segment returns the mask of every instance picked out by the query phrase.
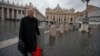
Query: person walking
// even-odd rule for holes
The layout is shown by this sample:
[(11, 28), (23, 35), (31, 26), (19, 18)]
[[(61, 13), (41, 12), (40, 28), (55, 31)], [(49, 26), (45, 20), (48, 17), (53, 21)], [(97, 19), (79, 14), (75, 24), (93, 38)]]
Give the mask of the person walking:
[(22, 40), (25, 45), (24, 50), (25, 48), (25, 53), (24, 51), (23, 56), (28, 56), (28, 52), (29, 53), (32, 55), (33, 52), (35, 52), (37, 45), (37, 36), (41, 34), (40, 33), (38, 26), (38, 20), (34, 17), (33, 16), (34, 13), (33, 8), (28, 8), (27, 11), (27, 16), (23, 17), (21, 20), (19, 32), (19, 39)]
[(54, 45), (57, 34), (56, 29), (56, 25), (52, 22), (51, 26), (50, 27), (50, 35), (49, 39), (49, 43), (52, 47)]

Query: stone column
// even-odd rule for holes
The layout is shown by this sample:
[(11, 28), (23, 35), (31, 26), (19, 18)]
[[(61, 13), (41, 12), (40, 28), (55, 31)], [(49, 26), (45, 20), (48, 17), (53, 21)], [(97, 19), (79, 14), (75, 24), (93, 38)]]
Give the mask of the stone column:
[(55, 15), (55, 20), (57, 23), (57, 15)]
[(7, 8), (7, 19), (11, 18), (9, 16), (9, 8)]
[(47, 21), (48, 21), (50, 16), (48, 14), (47, 17), (48, 15)]
[(59, 21), (58, 15), (57, 13), (57, 22), (59, 22), (58, 19)]
[(21, 10), (21, 15), (23, 15), (23, 10)]
[(18, 10), (16, 10), (16, 19), (18, 19)]
[(51, 16), (50, 21), (52, 21), (52, 13)]
[(53, 14), (51, 14), (51, 21), (53, 21)]
[(64, 20), (63, 15), (60, 15), (61, 21), (62, 24)]
[(75, 20), (73, 15), (73, 23), (75, 23)]
[(60, 24), (62, 20), (61, 18), (61, 15), (59, 15), (60, 20)]
[(69, 14), (68, 18), (69, 18), (68, 20), (70, 24), (70, 17), (71, 18)]
[(58, 15), (58, 23), (59, 21), (59, 13)]
[(21, 18), (24, 17), (23, 14), (23, 10), (21, 10)]
[(68, 22), (68, 14), (66, 17), (67, 22), (66, 20), (67, 24)]
[(11, 16), (12, 14), (12, 19), (14, 19), (14, 9), (12, 9), (12, 13)]
[(2, 6), (1, 12), (2, 16), (1, 14), (2, 18), (1, 16), (2, 20), (4, 20), (4, 8)]
[(50, 20), (51, 18), (51, 14), (48, 16), (50, 16), (49, 21), (52, 21)]

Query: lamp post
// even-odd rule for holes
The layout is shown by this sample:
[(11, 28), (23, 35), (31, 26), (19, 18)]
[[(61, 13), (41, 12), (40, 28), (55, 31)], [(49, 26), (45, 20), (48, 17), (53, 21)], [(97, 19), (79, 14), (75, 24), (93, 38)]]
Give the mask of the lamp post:
[(90, 0), (85, 0), (86, 2), (86, 7), (85, 14), (85, 18), (83, 20), (83, 24), (88, 24), (89, 23), (88, 12), (88, 4)]
[(86, 5), (85, 16), (83, 20), (83, 24), (82, 22), (81, 26), (82, 27), (78, 30), (81, 31), (89, 32), (88, 27), (89, 29), (89, 24), (88, 11), (88, 5), (90, 0), (83, 0), (81, 1), (86, 2)]

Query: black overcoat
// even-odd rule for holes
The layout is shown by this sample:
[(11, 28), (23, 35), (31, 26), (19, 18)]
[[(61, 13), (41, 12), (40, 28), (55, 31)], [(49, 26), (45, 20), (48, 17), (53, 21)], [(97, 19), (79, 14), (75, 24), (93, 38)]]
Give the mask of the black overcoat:
[(40, 35), (40, 32), (38, 26), (38, 21), (35, 17), (31, 17), (27, 16), (21, 19), (21, 20), (19, 32), (19, 39), (21, 39), (25, 44), (25, 49), (26, 51), (31, 53), (31, 52), (35, 51), (37, 44), (37, 35)]

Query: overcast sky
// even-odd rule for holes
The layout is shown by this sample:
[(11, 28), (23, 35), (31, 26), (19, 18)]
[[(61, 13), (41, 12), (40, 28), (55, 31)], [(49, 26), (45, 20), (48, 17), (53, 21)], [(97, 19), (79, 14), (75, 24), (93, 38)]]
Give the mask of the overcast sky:
[[(45, 14), (45, 10), (48, 6), (50, 8), (54, 8), (58, 5), (56, 4), (59, 4), (61, 8), (70, 9), (70, 8), (74, 8), (76, 12), (77, 11), (83, 11), (85, 8), (85, 4), (87, 3), (83, 3), (81, 0), (9, 0), (10, 1), (11, 4), (13, 1), (14, 1), (16, 5), (17, 1), (20, 5), (21, 3), (24, 4), (29, 4), (31, 2), (33, 5), (34, 6), (43, 14)], [(98, 7), (100, 7), (100, 0), (90, 0), (90, 3), (88, 4), (92, 4)], [(8, 1), (8, 0), (4, 0), (5, 2)]]

